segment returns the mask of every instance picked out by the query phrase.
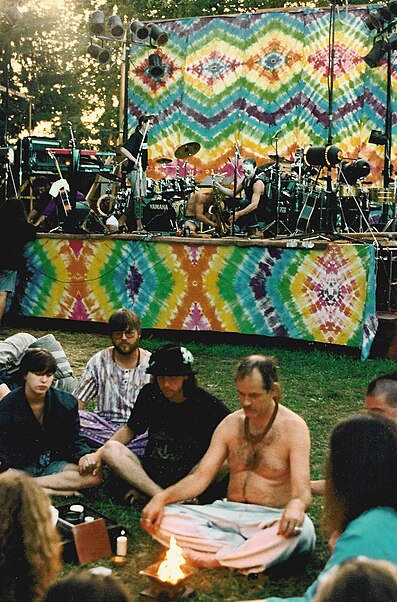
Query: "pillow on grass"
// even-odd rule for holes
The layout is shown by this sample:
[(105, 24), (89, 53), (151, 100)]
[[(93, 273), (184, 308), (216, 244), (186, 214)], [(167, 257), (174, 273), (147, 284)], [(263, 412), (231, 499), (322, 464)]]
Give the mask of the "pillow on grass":
[(31, 334), (22, 332), (13, 335), (0, 342), (0, 371), (10, 375), (18, 372), (20, 362), (23, 355), (30, 345), (34, 344), (37, 339)]

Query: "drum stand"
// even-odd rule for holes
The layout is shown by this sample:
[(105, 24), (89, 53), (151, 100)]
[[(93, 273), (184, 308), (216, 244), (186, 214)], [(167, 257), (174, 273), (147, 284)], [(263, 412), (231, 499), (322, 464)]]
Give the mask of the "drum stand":
[(272, 171), (271, 178), (275, 180), (271, 182), (270, 188), (271, 192), (271, 201), (275, 200), (276, 204), (276, 217), (270, 224), (266, 225), (263, 231), (271, 230), (272, 226), (275, 225), (275, 236), (280, 236), (280, 228), (281, 226), (287, 235), (293, 234), (291, 230), (280, 218), (281, 212), (281, 181), (280, 164), (278, 150), (278, 133), (275, 137), (275, 164)]

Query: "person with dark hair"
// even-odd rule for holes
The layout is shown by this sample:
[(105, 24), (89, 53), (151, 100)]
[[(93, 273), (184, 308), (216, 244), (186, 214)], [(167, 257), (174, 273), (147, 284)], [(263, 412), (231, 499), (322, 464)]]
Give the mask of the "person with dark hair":
[(50, 495), (71, 495), (81, 489), (98, 485), (101, 480), (100, 473), (93, 475), (79, 475), (77, 463), (81, 457), (91, 450), (79, 432), (79, 421), (77, 401), (72, 395), (51, 387), (57, 366), (54, 356), (46, 350), (36, 348), (27, 350), (21, 361), (20, 370), (24, 385), (12, 391), (1, 400), (0, 407), (0, 471), (23, 471), (34, 477), (39, 485)]
[(391, 373), (382, 375), (370, 382), (367, 389), (365, 401), (366, 408), (368, 412), (385, 416), (397, 424), (397, 371)]
[(313, 600), (317, 590), (325, 575), (335, 566), (349, 559), (364, 555), (372, 559), (389, 561), (397, 565), (397, 550), (395, 533), (397, 529), (397, 426), (390, 420), (382, 417), (369, 415), (357, 415), (342, 421), (331, 432), (327, 470), (325, 508), (323, 523), (325, 532), (328, 536), (332, 554), (325, 567), (319, 576), (302, 597), (279, 598), (275, 597), (268, 597), (266, 602), (279, 602), (284, 599), (293, 602), (304, 602)]
[[(314, 525), (305, 513), (311, 502), (309, 479), (310, 436), (306, 423), (300, 417), (280, 403), (280, 388), (275, 359), (260, 355), (252, 355), (241, 361), (236, 370), (236, 383), (241, 409), (227, 416), (214, 432), (209, 449), (195, 470), (184, 479), (156, 495), (142, 511), (141, 525), (164, 545), (169, 545), (170, 536), (174, 535), (189, 562), (202, 567), (227, 567), (245, 573), (257, 573), (285, 560), (293, 554), (312, 552), (315, 544)], [(231, 472), (226, 500), (219, 500), (204, 506), (182, 505), (173, 503), (197, 496), (209, 485), (226, 460)]]
[(97, 575), (92, 573), (88, 570), (79, 570), (71, 573), (52, 584), (47, 593), (44, 602), (132, 602), (132, 599), (123, 583), (117, 578), (112, 575)]
[[(141, 322), (136, 313), (126, 307), (117, 310), (110, 316), (108, 324), (108, 332), (111, 339), (112, 345), (94, 355), (88, 362), (74, 392), (79, 402), (82, 432), (93, 447), (99, 447), (118, 431), (121, 425), (126, 423), (135, 404), (139, 392), (143, 386), (149, 382), (150, 376), (146, 371), (149, 364), (150, 352), (139, 346), (141, 335)], [(142, 434), (131, 442), (129, 446), (137, 455), (142, 455), (147, 441), (147, 434)], [(93, 398), (96, 398), (96, 412), (90, 412), (83, 409)]]
[[(131, 188), (133, 204), (133, 216), (135, 219), (136, 230), (143, 230), (142, 222), (143, 200), (147, 194), (146, 170), (148, 165), (148, 139), (147, 135), (154, 124), (154, 115), (141, 115), (134, 132), (125, 143), (120, 148), (121, 153), (128, 159), (127, 168), (127, 176), (129, 180)], [(127, 224), (128, 222), (128, 214), (127, 216)]]
[(61, 569), (61, 555), (62, 549), (59, 535), (51, 517), (50, 502), (49, 498), (33, 479), (26, 475), (20, 474), (0, 475), (0, 601), (5, 602), (41, 602), (50, 583), (54, 579)]
[[(243, 192), (243, 197), (240, 201), (239, 206), (234, 216), (236, 225), (244, 232), (251, 234), (257, 234), (261, 231), (259, 230), (260, 222), (260, 213), (263, 213), (263, 209), (265, 192), (265, 185), (262, 176), (257, 172), (255, 159), (251, 158), (246, 158), (243, 162), (243, 170), (244, 178), (238, 184), (236, 190), (236, 194)], [(234, 190), (223, 186), (219, 183), (215, 181), (215, 186), (226, 196), (233, 198)], [(233, 216), (230, 216), (229, 223), (232, 223)]]
[(364, 556), (346, 560), (329, 571), (319, 585), (317, 592), (314, 598), (314, 602), (395, 602), (397, 598), (397, 565), (387, 561), (370, 559)]
[[(208, 392), (198, 386), (192, 364), (193, 356), (184, 346), (169, 344), (160, 348), (152, 354), (147, 371), (153, 378), (153, 382), (144, 386), (139, 394), (135, 405), (126, 424), (98, 451), (81, 459), (79, 465), (83, 474), (88, 471), (96, 472), (104, 461), (117, 474), (140, 492), (151, 497), (190, 472), (207, 450), (212, 434), (216, 427), (229, 412), (226, 406), (218, 399)], [(126, 446), (136, 436), (148, 430), (148, 442), (141, 461)], [(132, 498), (138, 495), (135, 490), (131, 490)]]
[[(368, 413), (383, 416), (390, 419), (397, 425), (397, 371), (382, 375), (372, 380), (368, 385), (365, 398), (365, 406)], [(322, 479), (311, 481), (311, 490), (313, 495), (324, 495), (325, 491), (325, 481)]]

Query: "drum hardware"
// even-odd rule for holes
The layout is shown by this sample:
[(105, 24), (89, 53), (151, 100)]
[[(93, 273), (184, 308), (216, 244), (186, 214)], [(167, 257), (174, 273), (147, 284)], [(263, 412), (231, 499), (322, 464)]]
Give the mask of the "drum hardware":
[(176, 149), (174, 154), (176, 158), (183, 160), (185, 160), (190, 157), (194, 155), (200, 150), (201, 146), (199, 143), (195, 142), (190, 142), (182, 145)]
[(393, 189), (387, 188), (369, 188), (369, 194), (370, 202), (375, 203), (396, 203), (396, 193), (393, 186)]

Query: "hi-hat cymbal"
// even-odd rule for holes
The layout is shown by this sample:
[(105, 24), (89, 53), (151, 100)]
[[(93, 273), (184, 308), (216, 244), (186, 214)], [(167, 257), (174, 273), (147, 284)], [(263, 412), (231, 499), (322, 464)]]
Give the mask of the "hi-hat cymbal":
[(183, 160), (188, 158), (189, 157), (194, 155), (200, 150), (201, 146), (199, 143), (195, 142), (189, 142), (177, 148), (174, 154), (176, 158), (181, 159)]
[(284, 157), (278, 156), (275, 154), (271, 154), (269, 155), (268, 156), (270, 160), (276, 161), (278, 157), (279, 164), (280, 163), (290, 164), (290, 161)]
[(156, 160), (157, 163), (162, 164), (168, 164), (172, 162), (172, 159), (164, 157)]

